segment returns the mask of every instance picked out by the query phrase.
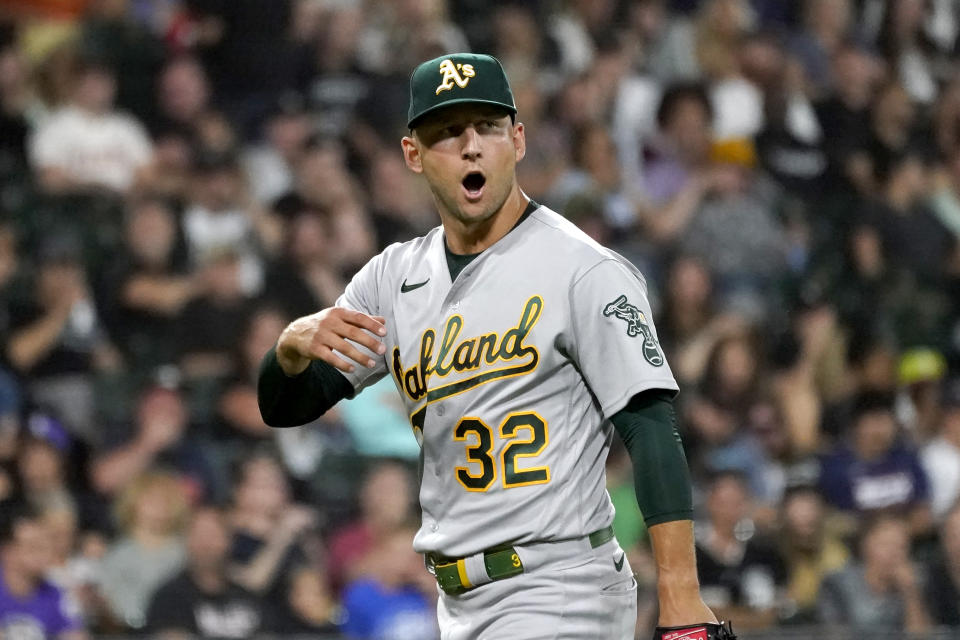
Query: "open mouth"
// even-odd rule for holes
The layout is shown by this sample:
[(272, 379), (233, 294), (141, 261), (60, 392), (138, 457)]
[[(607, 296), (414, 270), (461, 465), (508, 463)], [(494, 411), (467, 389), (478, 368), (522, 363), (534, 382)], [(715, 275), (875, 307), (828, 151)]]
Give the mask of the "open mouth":
[(463, 178), (462, 183), (468, 200), (473, 201), (479, 200), (482, 195), (483, 190), (486, 180), (482, 173), (478, 172), (470, 172)]

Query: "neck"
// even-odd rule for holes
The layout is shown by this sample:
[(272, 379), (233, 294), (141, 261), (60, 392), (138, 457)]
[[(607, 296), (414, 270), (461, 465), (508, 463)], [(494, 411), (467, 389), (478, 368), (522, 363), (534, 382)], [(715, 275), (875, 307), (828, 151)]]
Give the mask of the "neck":
[(510, 231), (522, 215), (529, 201), (516, 183), (500, 209), (487, 219), (476, 223), (461, 221), (448, 214), (441, 215), (447, 243), (452, 252), (458, 254), (473, 254), (481, 252), (494, 244)]
[(131, 533), (131, 537), (144, 547), (149, 548), (157, 548), (162, 547), (169, 542), (170, 536), (165, 533), (152, 531), (145, 527), (137, 527)]
[(887, 590), (889, 581), (883, 571), (870, 565), (866, 565), (864, 571), (864, 575), (865, 581), (870, 588), (875, 592), (881, 593)]
[(29, 595), (35, 587), (35, 581), (23, 574), (16, 571), (10, 564), (9, 559), (5, 559), (2, 569), (2, 575), (0, 575), (4, 582), (8, 591), (15, 596), (21, 597)]
[(191, 574), (196, 585), (205, 593), (211, 594), (222, 592), (226, 585), (226, 580), (220, 565), (214, 566), (195, 566), (191, 568)]

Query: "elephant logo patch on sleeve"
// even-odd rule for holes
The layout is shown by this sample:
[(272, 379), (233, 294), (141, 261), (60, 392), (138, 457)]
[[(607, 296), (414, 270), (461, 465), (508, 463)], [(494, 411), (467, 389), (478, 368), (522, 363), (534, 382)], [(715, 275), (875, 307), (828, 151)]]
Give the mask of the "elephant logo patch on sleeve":
[(614, 316), (626, 322), (627, 326), (627, 335), (631, 337), (643, 336), (643, 357), (652, 365), (659, 368), (664, 362), (664, 357), (657, 341), (645, 319), (645, 315), (635, 306), (629, 303), (625, 295), (621, 294), (618, 298), (606, 305), (603, 310), (603, 315), (607, 317)]

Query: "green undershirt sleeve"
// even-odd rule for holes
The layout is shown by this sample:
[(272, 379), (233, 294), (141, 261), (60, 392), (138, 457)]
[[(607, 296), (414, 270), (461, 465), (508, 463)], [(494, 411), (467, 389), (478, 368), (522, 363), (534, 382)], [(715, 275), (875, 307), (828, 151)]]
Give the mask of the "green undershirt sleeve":
[(284, 373), (277, 360), (275, 348), (271, 348), (262, 360), (259, 372), (257, 390), (259, 408), (265, 423), (272, 427), (290, 427), (302, 425), (317, 419), (342, 399), (354, 397), (354, 389), (350, 382), (335, 367), (316, 359), (301, 373), (295, 376), (289, 376)]
[(635, 489), (638, 504), (648, 527), (670, 521), (692, 519), (692, 491), (689, 471), (681, 439), (678, 433), (672, 399), (673, 391), (655, 389), (642, 392), (634, 396), (624, 408), (610, 418), (623, 441), (633, 464)]

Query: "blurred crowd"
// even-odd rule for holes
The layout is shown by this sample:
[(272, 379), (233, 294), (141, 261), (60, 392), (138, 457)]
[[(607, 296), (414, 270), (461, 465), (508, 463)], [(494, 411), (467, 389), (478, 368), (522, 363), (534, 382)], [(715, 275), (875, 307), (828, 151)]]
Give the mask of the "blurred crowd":
[[(332, 304), (356, 270), (386, 245), (418, 236), (439, 223), (428, 189), (405, 169), (400, 152), (411, 69), (420, 61), (457, 49), (490, 52), (504, 62), (527, 133), (527, 156), (518, 169), (523, 190), (633, 261), (646, 274), (660, 338), (682, 390), (676, 402), (694, 480), (698, 562), (705, 601), (743, 630), (808, 624), (915, 631), (960, 624), (960, 46), (960, 10), (947, 0), (4, 0), (0, 13), (0, 637), (79, 638), (110, 633), (242, 638), (273, 634), (403, 640), (435, 637), (436, 584), (410, 546), (416, 526), (416, 443), (389, 378), (304, 428), (273, 431), (261, 421), (256, 400), (256, 367), (288, 321)], [(616, 441), (607, 468), (618, 536), (638, 573), (642, 637), (655, 621), (655, 572), (625, 453)]]

